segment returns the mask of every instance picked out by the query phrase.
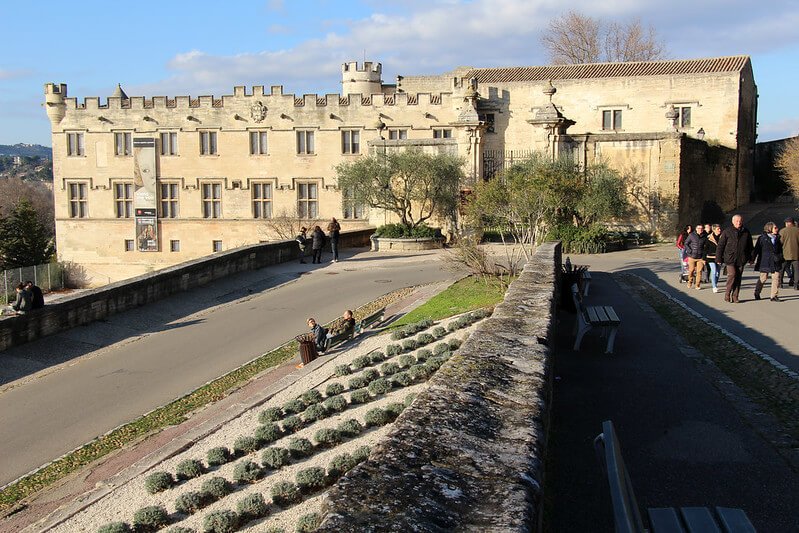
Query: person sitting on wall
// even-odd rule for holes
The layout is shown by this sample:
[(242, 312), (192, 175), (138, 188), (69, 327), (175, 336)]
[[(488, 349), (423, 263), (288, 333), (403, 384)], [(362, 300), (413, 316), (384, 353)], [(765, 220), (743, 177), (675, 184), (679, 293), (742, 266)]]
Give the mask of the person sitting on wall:
[(31, 310), (31, 296), (29, 292), (25, 290), (25, 283), (19, 283), (16, 288), (16, 299), (14, 303), (4, 309), (4, 314), (10, 314), (23, 315)]
[(25, 289), (29, 292), (31, 299), (31, 309), (34, 310), (43, 308), (45, 304), (42, 290), (31, 281), (30, 280), (25, 282)]

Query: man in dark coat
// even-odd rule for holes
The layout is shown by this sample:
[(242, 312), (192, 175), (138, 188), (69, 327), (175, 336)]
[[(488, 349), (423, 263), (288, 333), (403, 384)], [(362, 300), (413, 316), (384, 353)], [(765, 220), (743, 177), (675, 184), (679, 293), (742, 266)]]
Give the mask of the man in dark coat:
[(695, 287), (698, 291), (701, 287), (702, 272), (705, 266), (704, 254), (704, 250), (707, 237), (702, 224), (696, 224), (694, 233), (689, 234), (684, 243), (684, 248), (688, 261), (688, 289), (692, 288), (695, 278)]
[(783, 276), (788, 272), (789, 278), (789, 285), (793, 285), (794, 289), (799, 290), (799, 228), (792, 217), (785, 218), (785, 227), (779, 232), (780, 238), (783, 248), (783, 266), (781, 274), (781, 285)]
[(25, 285), (31, 296), (31, 309), (35, 310), (43, 308), (45, 304), (42, 290), (31, 281), (27, 281)]
[(312, 236), (312, 244), (313, 258), (312, 263), (321, 263), (322, 250), (324, 246), (325, 241), (325, 237), (324, 233), (318, 224), (314, 229)]
[(755, 270), (760, 272), (754, 291), (754, 296), (756, 300), (760, 300), (760, 294), (765, 283), (768, 277), (772, 277), (771, 286), (770, 300), (774, 302), (780, 302), (778, 295), (780, 283), (780, 276), (782, 269), (782, 246), (777, 225), (773, 222), (769, 222), (765, 224), (763, 233), (758, 239), (753, 252), (753, 257), (755, 264)]
[(732, 226), (725, 228), (720, 235), (717, 250), (717, 261), (721, 260), (725, 265), (727, 276), (724, 299), (728, 302), (738, 303), (743, 270), (747, 262), (752, 263), (753, 246), (751, 233), (743, 225), (743, 217), (739, 214), (735, 214), (732, 218)]

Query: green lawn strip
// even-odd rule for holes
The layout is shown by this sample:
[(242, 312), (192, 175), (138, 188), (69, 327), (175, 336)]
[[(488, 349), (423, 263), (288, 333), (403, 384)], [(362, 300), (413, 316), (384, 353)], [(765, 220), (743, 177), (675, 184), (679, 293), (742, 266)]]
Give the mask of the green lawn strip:
[[(0, 491), (0, 512), (5, 512), (26, 497), (31, 495), (115, 450), (119, 449), (153, 432), (185, 421), (188, 415), (198, 409), (223, 398), (245, 383), (264, 371), (291, 359), (299, 353), (297, 341), (292, 341), (259, 357), (225, 375), (166, 405), (158, 408), (129, 423), (121, 426), (7, 486)], [(410, 290), (406, 288), (394, 291), (355, 310), (356, 317), (366, 316), (389, 303), (406, 295)]]
[(782, 372), (750, 350), (709, 326), (702, 324), (698, 328), (696, 318), (684, 309), (655, 290), (633, 277), (625, 277), (626, 281), (635, 288), (653, 309), (657, 312), (685, 338), (687, 342), (707, 357), (742, 390), (751, 399), (775, 416), (795, 442), (799, 442), (799, 382)]
[(500, 302), (504, 297), (506, 289), (498, 283), (487, 284), (481, 278), (470, 276), (456, 282), (437, 295), (391, 324), (390, 329), (399, 327), (418, 322), (424, 319), (439, 320), (480, 308), (492, 306)]

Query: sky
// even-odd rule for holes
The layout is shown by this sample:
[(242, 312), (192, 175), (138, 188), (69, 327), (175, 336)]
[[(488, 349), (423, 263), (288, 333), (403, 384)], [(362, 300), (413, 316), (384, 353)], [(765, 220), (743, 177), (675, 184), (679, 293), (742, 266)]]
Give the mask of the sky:
[[(441, 74), (459, 66), (483, 67), (545, 65), (548, 59), (538, 40), (550, 21), (568, 9), (558, 0), (431, 0), (375, 1), (236, 0), (232, 2), (197, 0), (140, 0), (133, 2), (0, 0), (0, 144), (27, 143), (51, 146), (50, 125), (43, 107), (43, 87), (46, 82), (67, 83), (70, 97), (109, 96), (119, 82), (129, 96), (228, 95), (236, 85), (284, 85), (284, 93), (340, 93), (340, 64), (365, 59), (383, 63), (383, 82), (393, 83), (397, 75)], [(740, 0), (573, 0), (567, 8), (608, 21), (627, 22), (636, 19), (655, 28), (673, 60), (745, 54), (751, 56), (759, 95), (758, 142), (799, 135), (799, 101), (795, 88), (799, 86), (799, 0), (770, 0), (761, 4)]]

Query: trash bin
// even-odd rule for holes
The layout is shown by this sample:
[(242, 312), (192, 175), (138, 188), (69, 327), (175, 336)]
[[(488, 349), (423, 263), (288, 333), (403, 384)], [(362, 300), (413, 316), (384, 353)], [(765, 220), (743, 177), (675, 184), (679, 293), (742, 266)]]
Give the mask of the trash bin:
[(316, 347), (315, 342), (312, 335), (303, 335), (297, 336), (296, 339), (299, 343), (299, 354), (302, 364), (304, 365), (309, 363), (318, 357), (318, 353)]

